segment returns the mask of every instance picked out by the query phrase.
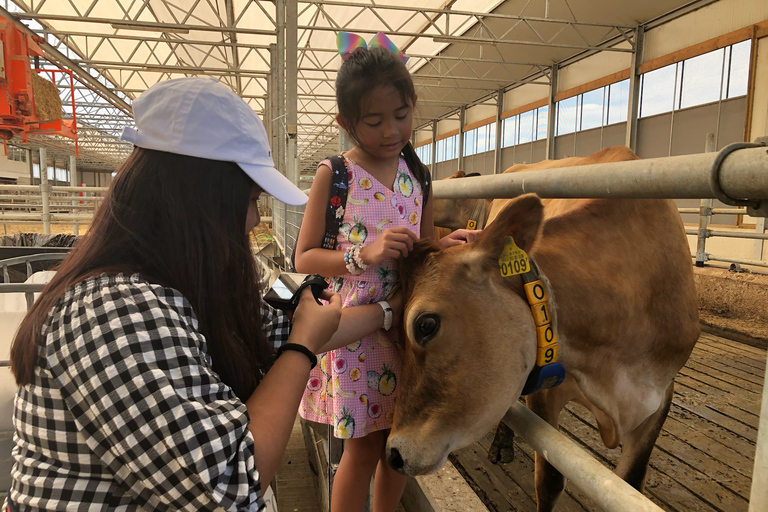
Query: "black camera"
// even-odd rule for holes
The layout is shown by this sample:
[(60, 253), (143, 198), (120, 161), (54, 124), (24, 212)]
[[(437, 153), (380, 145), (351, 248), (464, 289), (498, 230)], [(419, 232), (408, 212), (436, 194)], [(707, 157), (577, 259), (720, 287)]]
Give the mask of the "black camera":
[(273, 307), (285, 311), (294, 311), (298, 305), (301, 293), (306, 287), (310, 287), (315, 300), (320, 303), (319, 298), (323, 290), (327, 288), (328, 284), (323, 277), (318, 274), (310, 274), (290, 273), (286, 272), (279, 275), (274, 283), (264, 296), (264, 300)]

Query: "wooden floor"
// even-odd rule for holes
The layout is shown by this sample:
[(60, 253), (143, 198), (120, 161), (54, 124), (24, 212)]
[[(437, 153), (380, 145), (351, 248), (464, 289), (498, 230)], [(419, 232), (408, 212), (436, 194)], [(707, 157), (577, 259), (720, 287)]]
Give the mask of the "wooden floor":
[[(674, 401), (652, 456), (646, 480), (645, 495), (666, 511), (691, 512), (747, 512), (750, 492), (762, 392), (766, 361), (766, 351), (709, 334), (703, 334), (696, 346), (691, 357), (676, 379)], [(487, 461), (487, 450), (493, 437), (489, 434), (479, 442), (453, 454), (450, 459), (464, 475), (491, 511), (536, 511), (533, 483), (533, 452), (521, 439), (516, 439), (515, 460), (508, 464), (496, 466)], [(604, 447), (597, 432), (595, 421), (585, 408), (571, 403), (561, 416), (561, 431), (609, 467), (615, 466), (621, 449), (608, 450)], [(568, 484), (556, 510), (566, 512), (599, 511), (574, 485)]]

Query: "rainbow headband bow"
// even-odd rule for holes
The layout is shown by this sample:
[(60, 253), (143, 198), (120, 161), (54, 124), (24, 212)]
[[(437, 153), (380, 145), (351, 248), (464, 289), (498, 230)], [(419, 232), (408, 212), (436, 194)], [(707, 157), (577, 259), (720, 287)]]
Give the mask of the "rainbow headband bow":
[(343, 60), (347, 60), (356, 50), (363, 49), (384, 48), (389, 50), (396, 54), (405, 64), (409, 57), (400, 51), (394, 44), (383, 32), (379, 32), (366, 44), (365, 40), (360, 35), (348, 32), (340, 31), (337, 36), (337, 44), (338, 50)]

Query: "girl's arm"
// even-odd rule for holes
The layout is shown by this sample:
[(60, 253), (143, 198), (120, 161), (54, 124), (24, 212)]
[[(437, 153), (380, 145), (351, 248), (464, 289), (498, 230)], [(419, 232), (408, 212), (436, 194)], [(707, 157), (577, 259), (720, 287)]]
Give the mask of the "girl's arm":
[[(318, 350), (318, 354), (346, 346), (383, 328), (384, 324), (384, 310), (378, 303), (372, 304), (343, 308), (338, 328), (329, 341)], [(402, 292), (398, 291), (387, 301), (392, 310), (393, 320), (390, 329), (396, 329), (401, 321), (403, 304)]]
[(332, 172), (328, 166), (320, 165), (315, 176), (310, 192), (296, 246), (295, 265), (297, 272), (310, 274), (317, 273), (325, 277), (329, 277), (346, 273), (343, 252), (321, 248), (326, 228), (325, 223), (326, 210), (330, 199)]
[[(322, 243), (325, 232), (325, 213), (330, 198), (332, 171), (328, 166), (320, 165), (310, 192), (296, 246), (295, 265), (297, 272), (310, 274), (315, 273), (327, 277), (348, 273), (344, 260), (344, 252), (322, 248)], [(360, 257), (367, 265), (377, 265), (386, 258), (396, 258), (402, 255), (406, 257), (418, 237), (405, 227), (395, 227), (386, 230), (374, 243), (364, 246), (360, 253)]]
[[(445, 248), (472, 242), (481, 232), (481, 230), (476, 230), (458, 229), (436, 241), (438, 246)], [(429, 238), (434, 240), (433, 207), (433, 200), (431, 193), (423, 207), (422, 213), (421, 232), (421, 238)]]

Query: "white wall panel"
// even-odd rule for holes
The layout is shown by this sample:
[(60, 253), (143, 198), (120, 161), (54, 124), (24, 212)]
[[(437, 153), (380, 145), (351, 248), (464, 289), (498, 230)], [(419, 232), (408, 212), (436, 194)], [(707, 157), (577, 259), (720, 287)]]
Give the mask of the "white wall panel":
[[(615, 73), (628, 69), (631, 64), (631, 55), (627, 53), (611, 52), (604, 52), (589, 57), (568, 66), (564, 67), (560, 70), (558, 92), (570, 89)], [(626, 42), (616, 46), (623, 48), (630, 48), (630, 44)]]
[(496, 115), (496, 105), (476, 105), (471, 107), (466, 110), (465, 119), (465, 125), (467, 125)]
[(438, 138), (442, 134), (458, 129), (460, 124), (458, 119), (446, 119), (438, 122), (437, 128), (437, 132)]
[(647, 32), (644, 47), (643, 63), (679, 50), (768, 19), (768, 0), (721, 0)]
[(507, 91), (504, 95), (504, 110), (511, 110), (534, 102), (548, 97), (549, 92), (547, 86), (532, 84), (527, 84)]
[(13, 178), (17, 179), (19, 184), (25, 184), (29, 182), (29, 166), (28, 162), (22, 162), (10, 160), (4, 156), (0, 156), (0, 177), (7, 178)]

